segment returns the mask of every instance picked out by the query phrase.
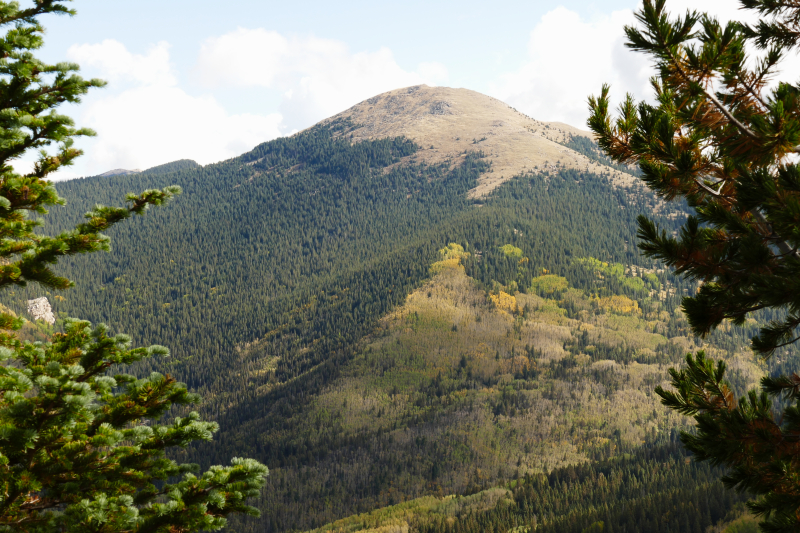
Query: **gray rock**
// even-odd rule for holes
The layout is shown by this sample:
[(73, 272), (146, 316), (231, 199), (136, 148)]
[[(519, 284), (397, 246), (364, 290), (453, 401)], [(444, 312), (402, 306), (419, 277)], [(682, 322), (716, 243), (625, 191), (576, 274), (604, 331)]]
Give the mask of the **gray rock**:
[(42, 319), (47, 323), (51, 325), (55, 323), (55, 318), (48, 300), (45, 296), (27, 301), (27, 312), (36, 320)]

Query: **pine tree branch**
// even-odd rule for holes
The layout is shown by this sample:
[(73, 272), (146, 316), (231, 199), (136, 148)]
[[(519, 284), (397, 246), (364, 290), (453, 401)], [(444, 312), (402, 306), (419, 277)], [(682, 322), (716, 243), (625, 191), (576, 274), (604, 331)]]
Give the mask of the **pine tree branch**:
[[(787, 242), (776, 235), (771, 225), (764, 215), (758, 208), (754, 208), (749, 211), (752, 216), (769, 231), (776, 245), (783, 255), (793, 255), (799, 259), (800, 259), (800, 252), (793, 247)], [(716, 197), (722, 197), (723, 195), (719, 192), (706, 185), (701, 179), (695, 179), (695, 183), (710, 194)]]
[(758, 139), (758, 136), (744, 124), (733, 116), (733, 115), (719, 100), (697, 81), (700, 86), (703, 93), (714, 105), (718, 110), (724, 116), (745, 135), (753, 139)]
[(763, 107), (763, 111), (768, 110), (768, 105), (764, 102), (759, 94), (757, 94), (753, 88), (743, 80), (739, 77), (739, 83), (741, 83), (754, 99)]
[(695, 183), (713, 196), (718, 197), (722, 197), (722, 196), (721, 192), (717, 191), (706, 185), (703, 181), (699, 179), (694, 179)]
[(666, 42), (660, 39), (659, 44), (666, 53), (670, 60), (675, 70), (683, 78), (684, 82), (690, 85), (695, 84), (702, 92), (707, 99), (711, 101), (721, 114), (724, 116), (745, 135), (756, 140), (758, 136), (744, 124), (734, 117), (732, 113), (712, 94), (702, 85), (702, 77), (697, 80), (693, 80), (691, 76), (682, 67), (679, 60), (675, 56)]
[(778, 237), (773, 230), (771, 225), (764, 215), (758, 208), (754, 208), (749, 211), (753, 217), (769, 231), (771, 232), (771, 236), (775, 236), (775, 244), (783, 255), (793, 255), (800, 260), (800, 253), (784, 240)]
[(799, 340), (800, 340), (800, 336), (794, 338), (789, 341), (776, 345), (775, 344), (775, 349), (787, 346), (793, 344)]

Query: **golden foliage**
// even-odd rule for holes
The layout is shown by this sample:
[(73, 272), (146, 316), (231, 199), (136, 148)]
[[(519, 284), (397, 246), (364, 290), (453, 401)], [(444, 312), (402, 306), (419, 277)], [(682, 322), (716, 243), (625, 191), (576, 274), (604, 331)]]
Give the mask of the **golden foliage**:
[(639, 313), (641, 312), (637, 301), (631, 299), (623, 295), (613, 295), (613, 296), (601, 298), (597, 298), (594, 300), (600, 308), (608, 309), (614, 312), (626, 314)]
[(470, 254), (464, 250), (463, 246), (456, 243), (450, 243), (449, 245), (439, 250), (438, 253), (442, 259), (432, 264), (429, 270), (430, 274), (433, 275), (437, 274), (446, 269), (455, 268), (460, 265), (460, 260), (469, 256)]
[(447, 247), (440, 249), (438, 252), (442, 259), (459, 259), (464, 258), (469, 256), (470, 254), (464, 250), (463, 246), (456, 243), (450, 243)]
[(509, 294), (503, 291), (499, 291), (498, 295), (490, 294), (490, 298), (497, 309), (514, 314), (519, 313), (519, 308), (515, 296)]
[(456, 268), (460, 266), (460, 258), (453, 258), (449, 259), (446, 259), (433, 263), (428, 271), (433, 275), (437, 274), (446, 269)]

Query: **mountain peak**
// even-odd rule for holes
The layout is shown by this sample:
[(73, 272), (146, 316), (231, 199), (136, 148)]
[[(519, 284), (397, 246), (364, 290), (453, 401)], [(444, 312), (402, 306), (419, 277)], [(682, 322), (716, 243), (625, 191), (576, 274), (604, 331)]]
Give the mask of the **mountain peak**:
[(143, 172), (139, 169), (130, 169), (132, 170), (118, 168), (110, 170), (98, 175), (100, 177), (109, 177), (116, 176), (133, 174)]
[(513, 177), (529, 171), (539, 171), (554, 167), (558, 162), (563, 167), (605, 171), (611, 175), (612, 182), (625, 185), (631, 181), (631, 176), (597, 163), (561, 144), (569, 141), (571, 136), (593, 137), (591, 133), (562, 123), (539, 121), (527, 116), (501, 101), (471, 90), (419, 85), (386, 92), (368, 99), (329, 119), (325, 123), (345, 118), (360, 126), (346, 133), (356, 141), (405, 135), (423, 148), (413, 158), (429, 163), (437, 163), (447, 160), (456, 161), (468, 151), (482, 150), (492, 163), (492, 171), (481, 175), (478, 186), (469, 193), (474, 197), (482, 197)]

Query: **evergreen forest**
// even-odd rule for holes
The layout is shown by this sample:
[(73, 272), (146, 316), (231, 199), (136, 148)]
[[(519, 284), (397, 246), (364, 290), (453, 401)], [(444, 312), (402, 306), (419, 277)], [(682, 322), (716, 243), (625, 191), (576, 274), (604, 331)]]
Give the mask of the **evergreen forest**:
[[(230, 532), (361, 531), (396, 526), (422, 532), (532, 531), (561, 532), (700, 532), (733, 516), (746, 496), (722, 489), (717, 469), (690, 461), (676, 438), (690, 420), (664, 408), (652, 391), (687, 352), (699, 348), (728, 359), (732, 385), (741, 392), (764, 376), (795, 367), (796, 351), (788, 346), (767, 363), (752, 358), (747, 340), (774, 315), (760, 311), (745, 327), (721, 329), (704, 340), (694, 338), (679, 307), (681, 297), (696, 292), (698, 284), (675, 277), (636, 251), (636, 216), (644, 211), (668, 232), (675, 232), (689, 213), (685, 204), (663, 202), (642, 186), (615, 187), (606, 175), (562, 168), (517, 176), (485, 199), (467, 195), (491, 164), (480, 150), (434, 165), (413, 162), (418, 146), (403, 137), (351, 142), (352, 122), (336, 121), (262, 144), (240, 157), (203, 167), (181, 160), (136, 174), (78, 179), (56, 185), (67, 206), (54, 206), (43, 219), (46, 234), (73, 227), (94, 204), (117, 205), (129, 192), (178, 184), (184, 192), (169, 205), (110, 230), (111, 252), (65, 259), (55, 269), (76, 283), (70, 290), (45, 293), (27, 287), (5, 292), (2, 304), (22, 315), (28, 299), (47, 295), (59, 320), (77, 316), (131, 335), (135, 345), (166, 344), (171, 358), (137, 362), (136, 373), (169, 373), (205, 398), (200, 412), (222, 426), (214, 441), (177, 452), (177, 459), (207, 466), (240, 456), (253, 457), (270, 467), (266, 488), (256, 503), (262, 517), (231, 520)], [(602, 158), (592, 140), (575, 137), (566, 145), (591, 158)]]

